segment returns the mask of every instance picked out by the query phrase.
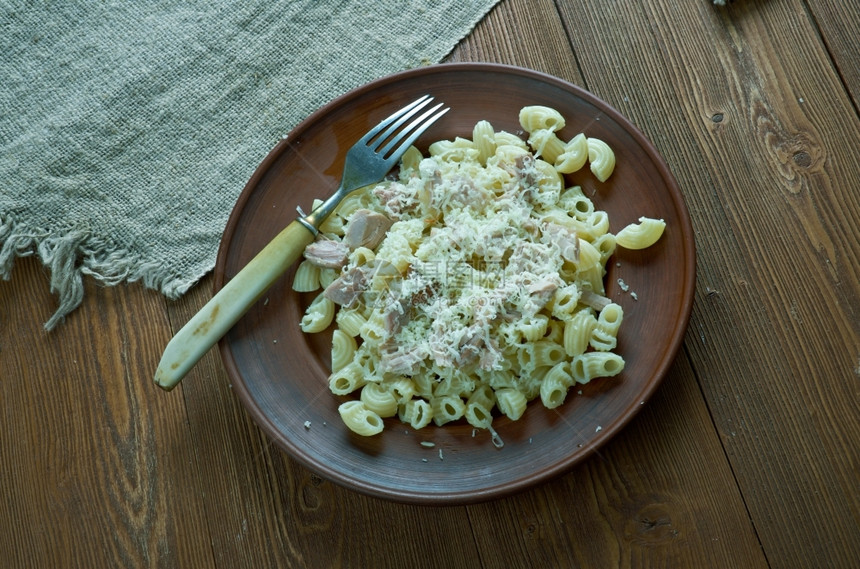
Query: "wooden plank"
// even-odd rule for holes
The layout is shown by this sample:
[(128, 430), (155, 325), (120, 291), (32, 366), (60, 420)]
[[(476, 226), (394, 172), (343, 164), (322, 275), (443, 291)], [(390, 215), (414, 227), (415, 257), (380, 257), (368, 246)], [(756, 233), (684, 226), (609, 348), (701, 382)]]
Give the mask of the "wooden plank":
[(630, 425), (581, 467), (548, 484), (511, 499), (470, 507), (470, 518), (487, 567), (505, 567), (510, 559), (522, 559), (531, 567), (696, 567), (708, 558), (714, 567), (768, 567), (711, 421), (687, 359), (680, 356), (664, 384)]
[[(275, 446), (251, 420), (232, 391), (217, 350), (213, 350), (194, 368), (175, 391), (165, 397), (181, 396), (188, 411), (188, 425), (193, 436), (198, 490), (202, 494), (213, 498), (204, 503), (213, 554), (217, 564), (230, 567), (464, 567), (473, 567), (477, 553), (464, 507), (428, 508), (401, 505), (363, 496), (324, 480), (304, 468)], [(174, 327), (180, 326), (211, 297), (211, 276), (171, 307), (171, 322)]]
[(860, 245), (856, 228), (860, 222), (859, 177), (855, 166), (860, 160), (860, 124), (832, 64), (800, 3), (770, 2), (738, 3), (730, 10), (717, 10), (705, 3), (589, 4), (561, 10), (570, 29), (587, 17), (586, 34), (571, 34), (587, 83), (634, 117), (675, 167), (693, 213), (699, 252), (699, 296), (686, 344), (768, 559), (775, 566), (851, 567), (860, 556), (860, 497), (856, 491), (860, 416), (857, 411), (857, 371), (860, 340)]
[(846, 2), (839, 0), (808, 0), (805, 4), (807, 5), (814, 24), (818, 29), (822, 41), (845, 87), (852, 99), (855, 109), (860, 109), (860, 42), (858, 38), (857, 24), (860, 20), (860, 2)]
[(208, 559), (207, 530), (199, 511), (200, 499), (194, 480), (196, 473), (185, 450), (184, 410), (180, 401), (164, 401), (149, 382), (141, 380), (141, 371), (151, 366), (150, 354), (166, 340), (166, 312), (160, 295), (137, 287), (101, 288), (88, 281), (83, 305), (51, 334), (41, 328), (55, 306), (44, 271), (33, 258), (18, 260), (10, 282), (0, 283), (0, 380), (2, 419), (0, 426), (0, 496), (0, 519), (6, 520), (6, 531), (0, 532), (0, 554), (4, 567), (144, 567), (158, 565), (190, 566), (195, 560)]
[(556, 76), (578, 85), (582, 85), (582, 78), (571, 53), (565, 30), (561, 25), (557, 8), (552, 0), (509, 0), (499, 4), (478, 24), (472, 34), (457, 46), (446, 60), (452, 62), (491, 62), (524, 67)]
[[(629, 566), (633, 565), (692, 566), (702, 559), (712, 559), (722, 566), (766, 567), (742, 500), (686, 357), (682, 355), (649, 409), (593, 459), (560, 480), (507, 500), (470, 507), (469, 513), (485, 567), (508, 567), (511, 559), (524, 559), (527, 566)], [(507, 2), (499, 6), (451, 56), (458, 61), (490, 60), (531, 67), (583, 85), (575, 59), (571, 56), (567, 37), (577, 30), (565, 31), (553, 5), (548, 2)], [(515, 41), (520, 36), (542, 39), (539, 47)], [(605, 55), (583, 46), (595, 59)], [(557, 3), (569, 11), (579, 3)], [(641, 461), (646, 448), (649, 461)]]

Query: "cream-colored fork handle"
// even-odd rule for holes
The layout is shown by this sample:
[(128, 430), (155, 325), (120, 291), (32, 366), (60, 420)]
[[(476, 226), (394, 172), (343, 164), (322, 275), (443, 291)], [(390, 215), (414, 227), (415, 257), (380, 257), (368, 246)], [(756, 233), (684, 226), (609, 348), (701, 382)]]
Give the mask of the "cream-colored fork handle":
[(211, 300), (189, 320), (187, 324), (173, 337), (167, 345), (155, 375), (155, 383), (166, 390), (171, 390), (202, 357), (241, 317), (302, 254), (303, 250), (315, 238), (310, 230), (298, 221), (293, 221), (213, 296)]

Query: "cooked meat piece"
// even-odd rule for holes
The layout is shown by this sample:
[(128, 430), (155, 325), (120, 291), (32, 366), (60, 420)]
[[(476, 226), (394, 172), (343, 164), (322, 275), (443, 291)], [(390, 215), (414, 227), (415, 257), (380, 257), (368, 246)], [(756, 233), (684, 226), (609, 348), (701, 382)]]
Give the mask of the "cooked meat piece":
[(346, 265), (348, 258), (349, 250), (347, 246), (341, 242), (329, 239), (321, 239), (310, 244), (305, 248), (304, 257), (314, 264), (321, 267), (339, 269)]
[(502, 362), (504, 361), (504, 357), (500, 352), (497, 345), (492, 338), (491, 338), (482, 353), (480, 359), (479, 364), (480, 368), (486, 371), (501, 369)]
[(382, 214), (365, 209), (358, 209), (350, 218), (346, 230), (343, 241), (350, 250), (363, 246), (374, 250), (383, 240), (386, 233), (393, 223), (389, 218)]
[(542, 309), (552, 298), (554, 293), (558, 289), (558, 285), (550, 280), (545, 279), (530, 284), (527, 288), (531, 298), (536, 305), (538, 310)]
[(590, 307), (599, 312), (608, 305), (611, 301), (610, 299), (602, 295), (596, 293), (588, 289), (583, 289), (581, 292), (580, 302)]
[(544, 227), (543, 231), (545, 236), (549, 237), (550, 241), (558, 246), (562, 256), (565, 260), (576, 263), (579, 263), (579, 241), (577, 233), (573, 230), (567, 227), (552, 222), (548, 222)]
[(335, 303), (345, 307), (350, 307), (358, 298), (367, 287), (367, 276), (365, 267), (354, 267), (341, 275), (336, 279), (324, 290), (323, 294)]
[(537, 176), (535, 166), (535, 159), (533, 155), (529, 154), (524, 154), (517, 157), (515, 161), (515, 175), (517, 179), (521, 181), (524, 190), (532, 189), (536, 186), (537, 180)]
[(389, 337), (397, 334), (404, 325), (408, 322), (410, 317), (409, 308), (406, 302), (401, 299), (393, 302), (388, 305), (384, 314), (384, 328)]
[(410, 304), (412, 306), (417, 306), (427, 304), (429, 300), (437, 294), (438, 284), (429, 283), (413, 294), (412, 293)]
[(470, 329), (462, 338), (458, 347), (459, 353), (455, 364), (461, 368), (468, 367), (477, 362), (485, 348), (484, 338), (476, 334), (474, 329)]
[(426, 355), (422, 350), (418, 349), (406, 350), (402, 347), (399, 348), (392, 344), (381, 345), (381, 358), (380, 362), (383, 370), (390, 373), (404, 375), (411, 375), (415, 373), (418, 365), (422, 362)]

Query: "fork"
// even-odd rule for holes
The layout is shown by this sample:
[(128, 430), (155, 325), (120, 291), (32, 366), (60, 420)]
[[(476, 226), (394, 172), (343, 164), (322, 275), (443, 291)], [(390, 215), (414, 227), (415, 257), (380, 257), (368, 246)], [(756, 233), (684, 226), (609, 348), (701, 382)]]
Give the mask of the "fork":
[(430, 104), (432, 97), (424, 95), (385, 119), (361, 138), (346, 154), (343, 174), (339, 187), (329, 198), (307, 215), (299, 210), (300, 217), (289, 224), (207, 302), (168, 343), (155, 374), (155, 383), (166, 391), (175, 387), (204, 354), (219, 340), (302, 254), (306, 246), (314, 240), (322, 223), (348, 193), (381, 181), (399, 160), (407, 149), (436, 121), (449, 110), (440, 103), (426, 110), (404, 126), (411, 119)]

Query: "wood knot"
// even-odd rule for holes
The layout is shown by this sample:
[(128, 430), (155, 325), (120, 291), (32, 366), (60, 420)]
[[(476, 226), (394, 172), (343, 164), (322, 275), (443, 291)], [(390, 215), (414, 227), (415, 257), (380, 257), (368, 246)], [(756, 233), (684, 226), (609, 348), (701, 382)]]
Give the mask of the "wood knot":
[(718, 111), (714, 111), (710, 116), (710, 121), (709, 128), (712, 132), (716, 133), (720, 132), (724, 128), (726, 128), (727, 123), (727, 119), (726, 115), (722, 112)]
[(324, 480), (315, 474), (311, 474), (301, 482), (299, 495), (301, 500), (300, 502), (303, 510), (308, 511), (318, 510), (324, 503), (324, 489), (320, 488), (324, 484)]
[(528, 538), (538, 538), (540, 534), (540, 524), (535, 519), (530, 518), (521, 520), (521, 528), (525, 537)]
[(785, 187), (792, 193), (800, 193), (808, 183), (808, 176), (822, 168), (825, 156), (824, 150), (815, 138), (806, 133), (801, 132), (782, 140), (776, 149), (777, 158), (782, 164), (781, 170)]
[(811, 176), (821, 171), (826, 160), (826, 154), (818, 132), (813, 128), (800, 128), (790, 123), (791, 116), (782, 116), (774, 112), (765, 100), (752, 101), (750, 108), (757, 135), (763, 143), (762, 148), (766, 151), (769, 164), (787, 192), (793, 194), (800, 194), (809, 189)]
[(802, 151), (798, 151), (793, 155), (793, 159), (796, 165), (800, 167), (805, 169), (809, 168), (812, 164), (812, 158), (808, 152)]
[(670, 509), (670, 505), (665, 503), (647, 503), (632, 513), (626, 524), (625, 533), (628, 539), (641, 545), (653, 545), (666, 544), (678, 539), (680, 533), (676, 526)]
[(321, 507), (323, 500), (318, 490), (314, 487), (308, 486), (301, 487), (301, 493), (300, 493), (302, 509), (305, 510), (315, 510)]

